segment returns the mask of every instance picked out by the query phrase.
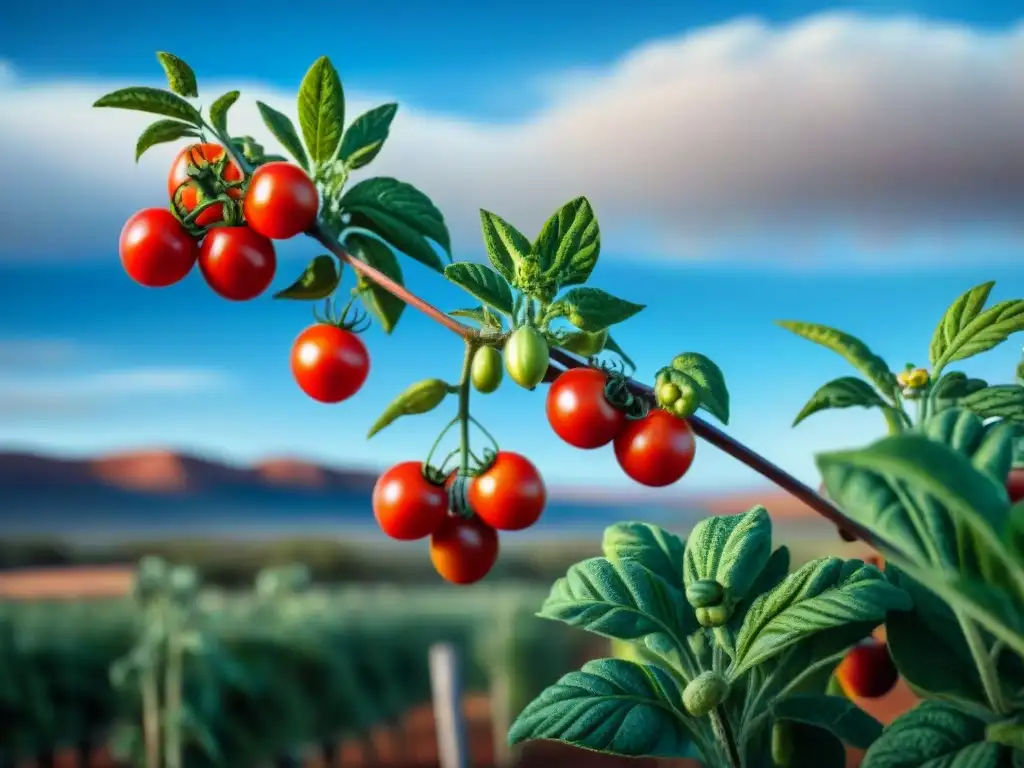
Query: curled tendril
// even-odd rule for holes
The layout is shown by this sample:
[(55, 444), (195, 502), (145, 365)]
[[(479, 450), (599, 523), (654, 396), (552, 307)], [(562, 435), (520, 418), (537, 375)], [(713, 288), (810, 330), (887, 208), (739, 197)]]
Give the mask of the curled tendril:
[(336, 302), (330, 297), (325, 300), (323, 313), (313, 309), (314, 318), (318, 323), (335, 326), (358, 334), (368, 329), (371, 323), (368, 314), (354, 307), (355, 294), (348, 299), (343, 309), (339, 313), (336, 308)]

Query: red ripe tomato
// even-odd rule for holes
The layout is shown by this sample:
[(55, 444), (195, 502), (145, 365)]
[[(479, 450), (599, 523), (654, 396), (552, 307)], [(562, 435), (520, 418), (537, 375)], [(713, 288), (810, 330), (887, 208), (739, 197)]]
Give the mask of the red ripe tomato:
[(1024, 467), (1019, 467), (1011, 470), (1007, 482), (1007, 490), (1011, 503), (1016, 503), (1024, 500)]
[(255, 170), (250, 180), (243, 206), (243, 211), (247, 224), (258, 232), (272, 239), (288, 239), (308, 230), (314, 225), (319, 208), (319, 198), (315, 184), (299, 166), (286, 162), (281, 161), (264, 164)]
[(198, 248), (196, 243), (172, 213), (166, 209), (151, 208), (139, 211), (128, 220), (122, 230), (119, 242), (119, 252), (123, 268), (133, 280), (147, 287), (165, 287), (180, 281), (190, 272), (198, 257)]
[(636, 482), (652, 487), (662, 487), (674, 483), (685, 474), (693, 462), (695, 451), (695, 437), (687, 421), (657, 408), (641, 419), (629, 420), (614, 441), (614, 451), (619, 464), (625, 473)]
[(471, 480), (466, 496), (471, 508), (482, 520), (495, 529), (511, 531), (520, 530), (530, 527), (540, 518), (546, 503), (546, 490), (542, 479), (536, 467), (522, 455), (513, 452), (499, 451), (490, 467)]
[(439, 528), (430, 537), (430, 555), (433, 566), (440, 576), (451, 583), (465, 585), (477, 582), (489, 573), (497, 559), (499, 550), (498, 533), (477, 516), (466, 518), (459, 516), (448, 516)]
[(448, 516), (448, 494), (442, 486), (432, 483), (424, 476), (421, 463), (413, 461), (398, 463), (378, 478), (372, 494), (372, 506), (377, 523), (385, 534), (393, 539), (406, 541), (420, 539), (430, 535), (439, 529)]
[(578, 368), (568, 370), (559, 375), (549, 389), (546, 402), (546, 411), (548, 420), (556, 434), (563, 440), (573, 446), (582, 449), (595, 449), (610, 443), (621, 430), (626, 422), (626, 414), (607, 401), (604, 390), (607, 378), (602, 371), (592, 368)]
[[(210, 143), (190, 145), (180, 152), (172, 164), (168, 179), (168, 192), (173, 201), (177, 189), (181, 187), (179, 202), (186, 212), (191, 212), (207, 198), (200, 183), (188, 175), (188, 169), (190, 164), (200, 168), (205, 168), (221, 159), (224, 154), (224, 149), (221, 145)], [(223, 205), (218, 203), (203, 210), (194, 221), (200, 227), (205, 227), (223, 220)], [(225, 182), (241, 182), (244, 176), (240, 168), (233, 160), (229, 160), (223, 171), (222, 177)], [(242, 194), (241, 187), (234, 187), (226, 190), (229, 198), (240, 199)]]
[(356, 334), (337, 326), (321, 323), (306, 328), (296, 339), (291, 350), (291, 367), (293, 375), (300, 388), (311, 398), (324, 403), (338, 403), (354, 395), (364, 384), (368, 375), (370, 362), (366, 347)]
[(219, 295), (230, 300), (241, 301), (250, 300), (262, 294), (272, 281), (276, 270), (276, 258), (273, 242), (247, 227), (218, 227), (211, 230), (203, 240), (199, 257), (200, 270), (209, 286)]
[(836, 669), (835, 675), (847, 696), (853, 698), (877, 698), (885, 695), (894, 687), (899, 677), (899, 673), (889, 653), (887, 644), (873, 638), (868, 638), (850, 650)]

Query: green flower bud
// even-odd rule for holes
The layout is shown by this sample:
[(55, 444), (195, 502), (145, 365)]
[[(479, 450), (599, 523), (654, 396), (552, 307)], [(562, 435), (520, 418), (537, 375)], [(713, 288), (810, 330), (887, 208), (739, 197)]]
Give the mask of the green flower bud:
[(788, 768), (792, 762), (795, 746), (793, 741), (792, 728), (790, 723), (783, 721), (776, 721), (773, 725), (771, 736), (771, 754), (774, 765), (780, 768)]
[(687, 712), (695, 717), (704, 717), (724, 702), (728, 695), (729, 687), (725, 678), (719, 673), (712, 671), (705, 671), (692, 680), (685, 688), (682, 695), (683, 705)]
[(717, 581), (710, 579), (701, 579), (686, 588), (686, 599), (693, 608), (707, 608), (718, 606), (723, 602), (725, 595), (725, 590)]
[(716, 606), (696, 608), (695, 612), (698, 623), (705, 628), (714, 628), (724, 626), (730, 619), (732, 612), (732, 607), (725, 604), (721, 604)]

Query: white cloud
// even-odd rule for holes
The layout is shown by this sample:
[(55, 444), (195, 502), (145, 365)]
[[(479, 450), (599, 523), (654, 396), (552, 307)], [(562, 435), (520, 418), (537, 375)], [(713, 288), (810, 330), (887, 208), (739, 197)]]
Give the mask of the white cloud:
[[(723, 242), (775, 236), (796, 237), (805, 252), (840, 228), (859, 233), (889, 252), (907, 237), (949, 238), (972, 229), (1017, 231), (1024, 209), (1024, 25), (993, 32), (910, 19), (875, 20), (848, 14), (825, 14), (780, 28), (745, 19), (640, 46), (607, 68), (555, 73), (545, 82), (548, 104), (520, 121), (497, 124), (402, 106), (387, 147), (371, 168), (374, 174), (395, 175), (423, 187), (447, 214), (459, 251), (478, 251), (477, 208), (494, 209), (532, 235), (555, 206), (581, 193), (590, 196), (602, 221), (607, 247), (636, 254), (691, 258), (719, 250)], [(164, 174), (172, 150), (157, 149), (134, 168), (132, 143), (147, 117), (89, 107), (94, 98), (124, 82), (25, 82), (0, 76), (0, 163), (17, 182), (0, 185), (0, 209), (8, 212), (0, 258), (35, 258), (57, 255), (112, 255), (121, 221), (139, 206), (164, 203)], [(233, 112), (233, 129), (272, 144), (251, 103), (256, 97), (286, 108), (294, 97), (261, 86), (203, 83), (206, 101), (229, 87), (243, 86), (243, 100)], [(356, 96), (349, 115), (372, 103)]]
[(23, 369), (27, 367), (48, 366), (65, 363), (77, 356), (81, 349), (79, 344), (70, 340), (42, 338), (36, 339), (14, 339), (0, 338), (0, 371), (7, 369)]

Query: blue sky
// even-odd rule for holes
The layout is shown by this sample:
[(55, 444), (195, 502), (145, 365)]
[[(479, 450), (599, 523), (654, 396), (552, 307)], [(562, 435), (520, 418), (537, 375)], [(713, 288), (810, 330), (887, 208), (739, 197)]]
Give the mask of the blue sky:
[[(122, 84), (156, 81), (155, 50), (172, 50), (197, 68), (204, 97), (234, 86), (286, 109), (309, 62), (326, 52), (342, 72), (353, 113), (389, 98), (402, 103), (388, 146), (370, 171), (407, 178), (435, 197), (451, 224), (458, 258), (480, 259), (475, 209), (487, 206), (533, 233), (554, 207), (580, 193), (590, 195), (602, 223), (604, 250), (593, 283), (650, 307), (616, 333), (647, 377), (679, 351), (701, 351), (720, 362), (733, 394), (731, 432), (806, 480), (813, 480), (813, 452), (866, 442), (881, 433), (882, 420), (857, 410), (819, 416), (790, 431), (791, 418), (819, 383), (847, 372), (843, 361), (773, 326), (772, 319), (793, 318), (832, 324), (866, 338), (893, 367), (924, 361), (931, 332), (946, 304), (971, 285), (996, 278), (998, 299), (1018, 296), (1024, 287), (1019, 222), (1024, 196), (1024, 82), (1013, 65), (1024, 48), (1011, 3), (867, 3), (836, 7), (810, 2), (689, 4), (633, 2), (628, 13), (571, 0), (557, 4), (415, 3), (319, 4), (301, 17), (258, 2), (246, 12), (273, 19), (272, 51), (216, 30), (201, 36), (182, 26), (176, 8), (115, 3), (60, 8), (62, 24), (53, 28), (54, 7), (28, 4), (3, 12), (0, 37), (0, 162), (19, 182), (0, 190), (8, 235), (0, 247), (0, 446), (80, 453), (167, 445), (239, 461), (284, 454), (376, 467), (424, 452), (447, 414), (407, 420), (365, 443), (365, 430), (390, 398), (416, 377), (456, 375), (461, 351), (455, 338), (408, 310), (393, 338), (367, 333), (374, 365), (366, 388), (354, 402), (328, 407), (307, 401), (291, 380), (287, 363), (291, 341), (311, 318), (309, 306), (263, 300), (233, 305), (212, 296), (197, 274), (170, 290), (144, 290), (124, 277), (115, 254), (120, 224), (136, 208), (161, 204), (166, 152), (132, 163), (132, 139), (147, 120), (87, 109), (96, 96)], [(559, 444), (543, 422), (543, 396), (508, 389), (476, 400), (479, 415), (507, 448), (524, 451), (542, 463), (553, 484), (624, 484), (609, 452), (581, 453)], [(756, 485), (757, 476), (705, 445), (685, 486), (694, 492)], [(441, 307), (468, 303), (436, 276), (406, 261), (408, 284)], [(1019, 338), (967, 368), (993, 380), (1009, 380), (1023, 343)], [(287, 284), (316, 251), (302, 242), (281, 247), (277, 287)], [(250, 108), (239, 106), (238, 122), (262, 140)]]

